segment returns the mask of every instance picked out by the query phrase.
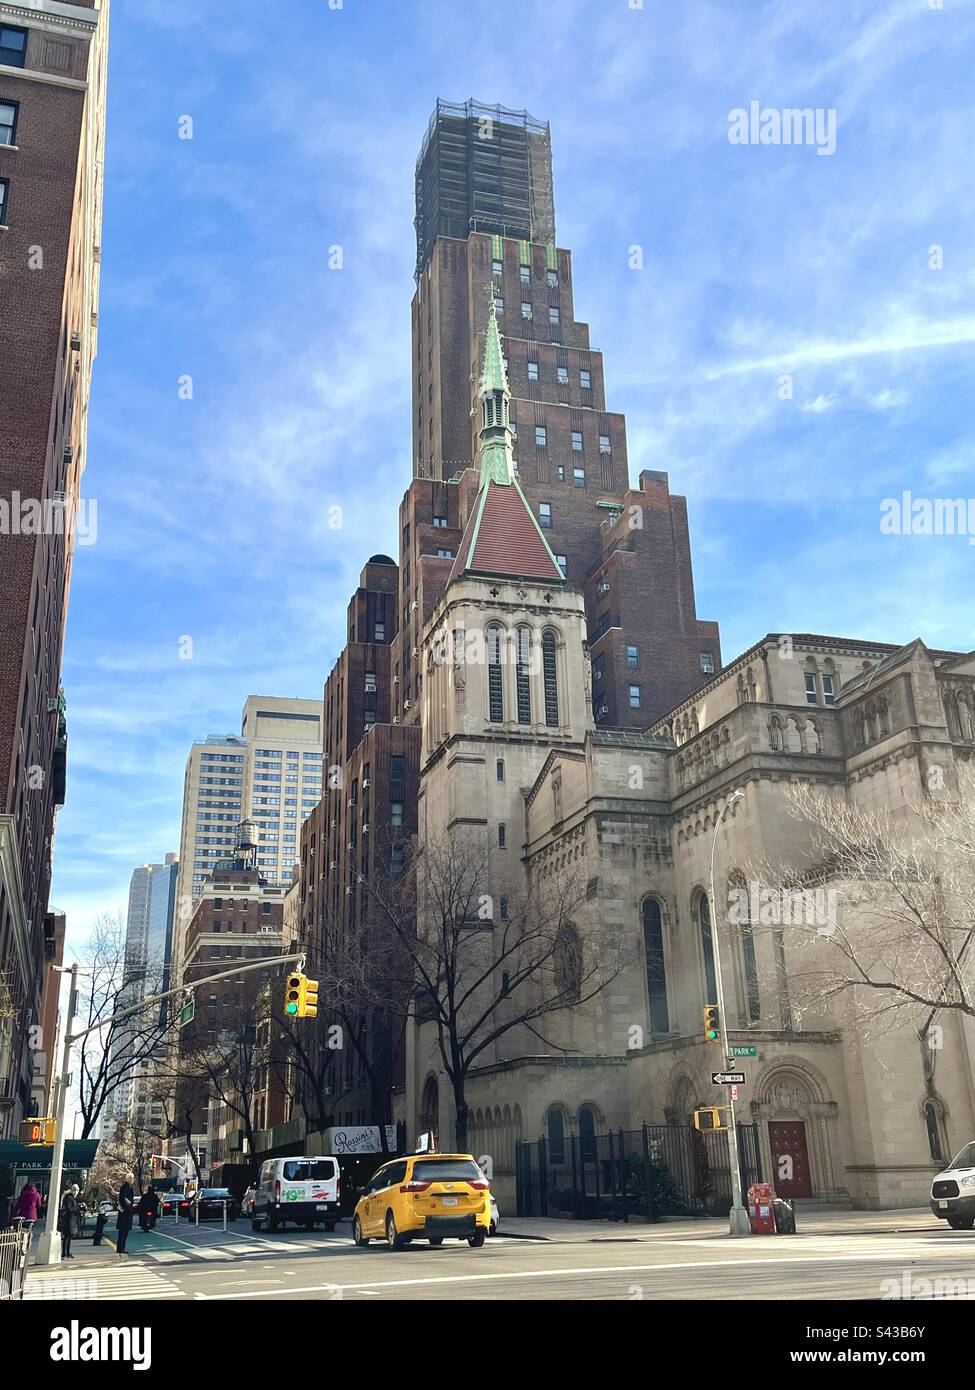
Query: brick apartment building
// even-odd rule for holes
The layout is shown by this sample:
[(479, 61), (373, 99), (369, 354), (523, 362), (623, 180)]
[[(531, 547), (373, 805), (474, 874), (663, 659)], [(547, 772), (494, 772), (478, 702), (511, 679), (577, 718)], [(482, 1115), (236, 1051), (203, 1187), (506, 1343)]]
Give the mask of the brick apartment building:
[[(235, 851), (218, 862), (205, 882), (185, 934), (182, 979), (187, 982), (234, 969), (233, 961), (245, 964), (285, 953), (283, 916), (287, 889), (278, 883), (269, 883), (254, 863), (257, 831), (252, 821), (240, 823)], [(280, 1039), (270, 1027), (281, 987), (278, 975), (256, 972), (212, 983), (195, 991), (195, 1017), (178, 1034), (179, 1066), (191, 1069), (194, 1053), (209, 1046), (238, 1045), (239, 1052), (247, 1055), (239, 1077), (250, 1090), (250, 1120), (257, 1131), (280, 1123), (288, 1116), (283, 1066), (276, 1064), (280, 1057)], [(200, 1107), (194, 1119), (193, 1147), (205, 1155), (207, 1168), (228, 1158), (238, 1141), (232, 1137), (240, 1128), (239, 1116), (218, 1097), (212, 1096), (208, 1104)], [(177, 1140), (169, 1149), (175, 1153), (180, 1146)]]
[[(6, 0), (0, 10), (0, 413), (3, 432), (0, 444), (0, 629), (0, 987), (11, 996), (17, 1015), (0, 1028), (0, 1136), (10, 1135), (32, 1107), (29, 1029), (53, 1017), (50, 1007), (41, 1015), (46, 958), (55, 951), (59, 928), (47, 910), (55, 813), (65, 798), (67, 723), (60, 667), (75, 539), (93, 539), (94, 514), (78, 501), (85, 460), (89, 391), (97, 341), (109, 0), (57, 3), (53, 0)], [(43, 1049), (50, 1054), (54, 1039), (44, 1036)]]
[[(399, 512), (399, 565), (383, 554), (368, 560), (349, 606), (346, 645), (325, 684), (323, 799), (302, 830), (299, 914), (304, 945), (321, 950), (330, 931), (364, 932), (370, 873), (397, 871), (415, 824), (420, 770), (421, 647), (423, 631), (441, 600), (481, 489), (476, 467), (480, 377), (490, 302), (502, 336), (517, 479), (563, 576), (586, 597), (594, 717), (599, 727), (641, 730), (721, 669), (718, 625), (697, 619), (685, 499), (670, 494), (666, 473), (644, 470), (635, 489), (629, 483), (625, 418), (606, 408), (603, 355), (591, 346), (588, 325), (575, 319), (571, 253), (556, 246), (549, 129), (521, 111), (438, 102), (418, 158), (416, 178), (417, 272), (412, 311), (413, 473)], [(371, 1082), (349, 1055), (335, 1118), (378, 1120), (375, 1073)], [(381, 1081), (401, 1085), (404, 1060), (394, 1041)], [(389, 1045), (390, 1019), (373, 1039), (372, 1056)]]

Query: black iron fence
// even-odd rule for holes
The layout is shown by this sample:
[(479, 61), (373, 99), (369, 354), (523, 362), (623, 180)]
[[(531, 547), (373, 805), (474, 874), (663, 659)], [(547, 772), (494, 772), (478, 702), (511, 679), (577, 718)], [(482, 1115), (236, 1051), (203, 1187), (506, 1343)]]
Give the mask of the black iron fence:
[[(560, 1145), (545, 1139), (518, 1144), (516, 1158), (517, 1212), (519, 1216), (628, 1220), (633, 1217), (654, 1222), (668, 1216), (723, 1215), (731, 1206), (730, 1150), (727, 1131), (699, 1132), (691, 1126), (644, 1124), (639, 1131), (619, 1130), (593, 1136), (566, 1136)], [(762, 1178), (756, 1125), (737, 1126), (742, 1192)]]

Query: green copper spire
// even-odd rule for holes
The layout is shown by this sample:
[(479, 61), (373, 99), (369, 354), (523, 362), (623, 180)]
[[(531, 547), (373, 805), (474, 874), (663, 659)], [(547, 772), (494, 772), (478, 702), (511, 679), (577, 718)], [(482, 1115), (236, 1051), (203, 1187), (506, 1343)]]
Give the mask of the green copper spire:
[(493, 293), (490, 302), (482, 371), (479, 388), (482, 416), (480, 435), (479, 456), (482, 486), (490, 480), (503, 485), (511, 484), (513, 476), (513, 446), (509, 414), (510, 391), (505, 368), (503, 352)]

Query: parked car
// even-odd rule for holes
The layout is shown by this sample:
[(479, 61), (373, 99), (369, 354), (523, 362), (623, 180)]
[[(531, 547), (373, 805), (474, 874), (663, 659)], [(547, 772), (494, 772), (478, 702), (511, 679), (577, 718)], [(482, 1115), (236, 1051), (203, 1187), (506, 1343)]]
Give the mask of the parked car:
[(500, 1211), (496, 1199), (491, 1192), (490, 1199), (490, 1204), (491, 1218), (489, 1232), (492, 1236), (496, 1234), (501, 1222)]
[(306, 1230), (312, 1230), (316, 1223), (322, 1222), (326, 1231), (332, 1231), (340, 1215), (341, 1179), (338, 1160), (331, 1156), (306, 1156), (299, 1158), (266, 1160), (262, 1166), (256, 1187), (251, 1217), (252, 1230), (258, 1231), (264, 1226), (273, 1233), (289, 1222), (304, 1225)]
[(975, 1140), (965, 1146), (933, 1181), (931, 1189), (931, 1206), (935, 1215), (945, 1220), (953, 1230), (971, 1230), (975, 1224)]
[(117, 1211), (117, 1207), (115, 1202), (111, 1200), (101, 1200), (97, 1206), (97, 1214), (103, 1216), (109, 1216)]
[(240, 1203), (228, 1188), (203, 1188), (197, 1194), (192, 1208), (194, 1215), (198, 1212), (199, 1220), (217, 1219), (222, 1220), (226, 1206), (227, 1221), (236, 1220), (240, 1213)]
[(246, 1189), (241, 1202), (241, 1214), (245, 1217), (250, 1218), (253, 1213), (254, 1202), (256, 1194), (256, 1185), (251, 1185)]
[(161, 1194), (159, 1216), (174, 1215), (178, 1212), (180, 1217), (189, 1216), (192, 1210), (191, 1200), (186, 1194), (177, 1192)]
[(414, 1238), (427, 1239), (432, 1246), (440, 1246), (445, 1238), (466, 1239), (472, 1248), (483, 1247), (491, 1222), (490, 1186), (472, 1155), (422, 1154), (399, 1158), (382, 1166), (367, 1185), (357, 1204), (353, 1220), (353, 1238), (357, 1246), (366, 1246), (372, 1238), (384, 1238), (393, 1250), (405, 1248)]

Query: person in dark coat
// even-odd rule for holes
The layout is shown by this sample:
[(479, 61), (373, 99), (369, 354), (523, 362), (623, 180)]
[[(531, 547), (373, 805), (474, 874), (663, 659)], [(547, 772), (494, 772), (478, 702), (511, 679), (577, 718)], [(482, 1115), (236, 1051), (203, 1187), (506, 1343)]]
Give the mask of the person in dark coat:
[(135, 1208), (135, 1195), (133, 1186), (134, 1174), (130, 1172), (126, 1174), (125, 1180), (119, 1189), (117, 1223), (117, 1252), (120, 1257), (126, 1253), (126, 1242), (133, 1223), (133, 1215)]
[(79, 1188), (77, 1184), (73, 1184), (64, 1193), (59, 1210), (58, 1225), (62, 1240), (62, 1258), (75, 1258), (70, 1252), (70, 1247), (72, 1238), (79, 1228), (80, 1220), (80, 1205), (78, 1199)]
[(30, 1222), (38, 1221), (40, 1214), (40, 1193), (29, 1179), (17, 1199), (12, 1215), (16, 1218), (21, 1218)]
[(153, 1186), (150, 1182), (149, 1188), (139, 1197), (138, 1208), (139, 1220), (142, 1231), (147, 1233), (156, 1223), (160, 1202)]

